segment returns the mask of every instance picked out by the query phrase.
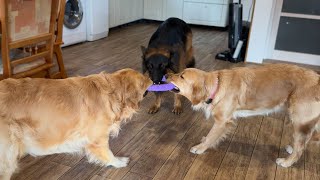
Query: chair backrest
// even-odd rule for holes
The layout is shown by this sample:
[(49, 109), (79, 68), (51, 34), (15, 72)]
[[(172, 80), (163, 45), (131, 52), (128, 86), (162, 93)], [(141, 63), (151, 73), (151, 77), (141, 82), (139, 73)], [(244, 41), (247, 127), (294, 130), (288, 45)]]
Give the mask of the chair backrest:
[[(35, 73), (51, 68), (53, 65), (52, 61), (53, 49), (53, 45), (55, 41), (55, 31), (58, 11), (60, 0), (0, 0), (0, 16), (2, 36), (1, 43), (1, 48), (3, 68), (3, 74), (4, 78), (9, 77), (22, 77), (29, 76)], [(30, 63), (37, 60), (42, 58), (45, 62), (25, 72), (14, 72), (14, 68), (22, 64)], [(19, 49), (25, 55), (19, 56), (15, 59), (11, 56), (13, 50)]]

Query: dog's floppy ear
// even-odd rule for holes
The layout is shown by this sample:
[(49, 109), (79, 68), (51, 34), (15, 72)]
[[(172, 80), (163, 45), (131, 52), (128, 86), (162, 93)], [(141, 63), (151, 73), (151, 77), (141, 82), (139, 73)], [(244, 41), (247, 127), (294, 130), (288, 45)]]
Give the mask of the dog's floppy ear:
[(202, 87), (199, 86), (195, 84), (194, 86), (193, 84), (192, 90), (192, 94), (191, 99), (190, 99), (192, 104), (195, 105), (199, 104), (203, 99), (202, 91)]
[(191, 101), (193, 105), (196, 105), (200, 103), (201, 102), (206, 100), (207, 96), (206, 92), (207, 92), (206, 88), (206, 84), (208, 80), (207, 81), (207, 77), (206, 76), (204, 80), (203, 78), (203, 82), (194, 83), (192, 87), (192, 92)]
[(138, 109), (139, 105), (138, 106), (139, 99), (139, 95), (135, 84), (137, 84), (139, 80), (138, 79), (130, 78), (130, 75), (132, 78), (132, 74), (128, 73), (123, 73), (118, 76), (118, 83), (121, 84), (121, 89), (122, 103), (126, 106), (130, 107), (134, 109)]

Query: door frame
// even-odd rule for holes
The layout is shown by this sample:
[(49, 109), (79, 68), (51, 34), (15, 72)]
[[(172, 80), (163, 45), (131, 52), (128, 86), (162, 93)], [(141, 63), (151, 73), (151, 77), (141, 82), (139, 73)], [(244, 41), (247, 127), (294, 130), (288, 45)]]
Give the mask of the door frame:
[(294, 52), (279, 50), (275, 50), (275, 46), (277, 34), (279, 26), (280, 18), (281, 16), (288, 17), (304, 18), (309, 19), (315, 19), (320, 20), (320, 16), (316, 15), (311, 15), (292, 13), (281, 12), (282, 7), (283, 3), (283, 0), (275, 0), (273, 11), (273, 15), (270, 33), (268, 37), (269, 40), (267, 44), (267, 49), (266, 58), (269, 59), (284, 61), (298, 63), (314, 65), (320, 66), (320, 55), (308, 54), (306, 53)]

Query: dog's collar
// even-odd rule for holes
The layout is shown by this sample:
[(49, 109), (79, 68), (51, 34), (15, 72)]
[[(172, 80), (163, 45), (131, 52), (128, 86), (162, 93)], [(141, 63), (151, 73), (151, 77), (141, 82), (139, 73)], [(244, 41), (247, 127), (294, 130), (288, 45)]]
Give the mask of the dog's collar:
[(216, 78), (216, 80), (214, 84), (213, 89), (211, 93), (209, 98), (205, 101), (207, 105), (208, 104), (211, 104), (213, 100), (214, 99), (216, 94), (217, 94), (219, 86), (219, 74)]

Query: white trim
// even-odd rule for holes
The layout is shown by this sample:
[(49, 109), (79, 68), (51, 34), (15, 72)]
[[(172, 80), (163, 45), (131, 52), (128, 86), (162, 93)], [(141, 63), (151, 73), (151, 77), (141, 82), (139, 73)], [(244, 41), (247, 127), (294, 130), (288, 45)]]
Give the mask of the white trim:
[(291, 13), (281, 12), (280, 16), (290, 17), (299, 18), (311, 19), (320, 20), (320, 15), (311, 15), (303, 14)]
[(274, 50), (272, 59), (277, 60), (289, 62), (299, 63), (300, 64), (306, 64), (320, 66), (320, 56), (318, 55), (309, 54), (293, 52), (286, 51)]
[(286, 51), (280, 50), (276, 50), (275, 47), (276, 39), (278, 31), (280, 19), (281, 16), (290, 17), (302, 18), (315, 19), (320, 19), (320, 16), (309, 15), (290, 13), (285, 13), (281, 12), (282, 7), (283, 3), (283, 0), (275, 0), (276, 2), (273, 11), (272, 25), (270, 33), (268, 36), (269, 38), (268, 44), (266, 52), (266, 59), (270, 59), (284, 61), (297, 63), (304, 64), (316, 65), (319, 66), (320, 64), (320, 56), (318, 55)]
[(279, 25), (280, 20), (280, 16), (283, 3), (283, 0), (273, 0), (275, 1), (272, 12), (273, 16), (271, 20), (272, 21), (270, 29), (268, 36), (268, 40), (269, 39), (267, 43), (265, 57), (268, 59), (272, 59), (273, 57), (273, 53), (275, 46), (277, 33)]
[(266, 54), (265, 55), (267, 45), (267, 41), (269, 33), (269, 30), (272, 22), (273, 6), (275, 4), (274, 0), (255, 0), (252, 23), (251, 27), (250, 32), (248, 43), (246, 58), (245, 57), (246, 62), (262, 63), (263, 59), (264, 59)]

